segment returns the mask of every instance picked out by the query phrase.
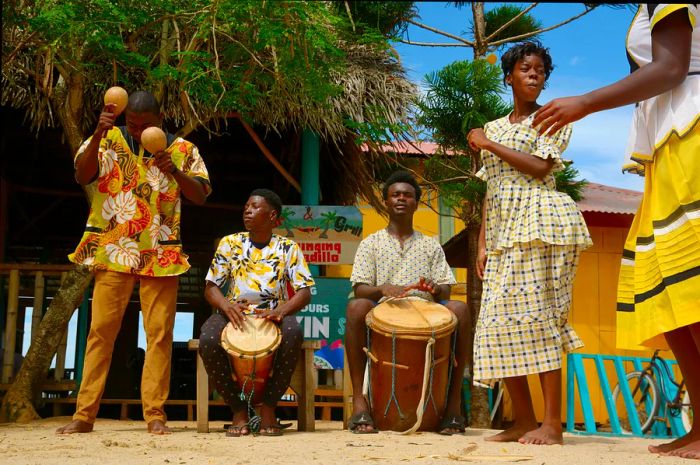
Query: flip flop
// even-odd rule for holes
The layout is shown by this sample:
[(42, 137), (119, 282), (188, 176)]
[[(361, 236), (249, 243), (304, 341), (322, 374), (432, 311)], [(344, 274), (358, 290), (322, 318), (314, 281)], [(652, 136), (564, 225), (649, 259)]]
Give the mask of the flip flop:
[(264, 436), (280, 436), (284, 435), (278, 424), (275, 425), (263, 426), (260, 427), (260, 431), (258, 433), (259, 435)]
[[(364, 412), (360, 412), (356, 414), (351, 417), (348, 423), (348, 428), (352, 433), (357, 434), (374, 434), (379, 433), (372, 418), (370, 414), (366, 411)], [(372, 426), (373, 430), (359, 430), (357, 426), (364, 425)]]
[(235, 426), (230, 425), (227, 427), (225, 435), (227, 437), (235, 437), (246, 436), (250, 434), (250, 430), (247, 424), (243, 425)]
[[(464, 417), (457, 415), (452, 415), (443, 419), (439, 425), (438, 434), (449, 436), (456, 434), (460, 434), (465, 432), (466, 426), (466, 421)], [(447, 431), (450, 429), (458, 430), (457, 432)]]

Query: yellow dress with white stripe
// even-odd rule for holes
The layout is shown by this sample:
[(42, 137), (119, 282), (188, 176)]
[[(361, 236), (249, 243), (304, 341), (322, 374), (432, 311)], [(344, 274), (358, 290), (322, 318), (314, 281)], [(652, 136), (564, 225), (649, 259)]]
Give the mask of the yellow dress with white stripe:
[(696, 28), (697, 9), (694, 4), (641, 5), (628, 33), (627, 49), (633, 71), (651, 62), (651, 30), (669, 14), (682, 9), (687, 11), (693, 31), (689, 74), (683, 83), (668, 92), (642, 102), (636, 107), (623, 170), (643, 174), (645, 178), (644, 197), (629, 232), (623, 252), (618, 289), (617, 318), (617, 347), (627, 349), (668, 348), (663, 334), (700, 321), (700, 123), (700, 35), (700, 28)]

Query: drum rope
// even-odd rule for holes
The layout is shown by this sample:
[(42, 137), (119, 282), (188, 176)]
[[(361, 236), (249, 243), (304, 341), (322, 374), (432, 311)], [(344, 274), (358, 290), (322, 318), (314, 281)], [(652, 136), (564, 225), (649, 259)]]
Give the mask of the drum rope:
[[(255, 393), (256, 363), (257, 357), (253, 357), (253, 366), (251, 375), (245, 379), (241, 388), (241, 392), (239, 396), (240, 400), (247, 403), (247, 409), (249, 418), (248, 425), (252, 433), (256, 433), (260, 431), (261, 417), (257, 414), (253, 404), (253, 400)], [(249, 380), (251, 384), (251, 391), (246, 400), (245, 388)]]
[(432, 350), (435, 343), (435, 339), (431, 337), (427, 342), (425, 353), (425, 364), (423, 374), (423, 385), (421, 398), (416, 410), (417, 419), (415, 424), (407, 430), (400, 433), (401, 434), (410, 434), (418, 430), (422, 422), (423, 415), (426, 396), (426, 390), (428, 381), (430, 364), (430, 357), (429, 355)]
[[(369, 363), (369, 357), (368, 355), (367, 371), (366, 369), (367, 375), (367, 396), (369, 403), (369, 407), (371, 411), (372, 408), (372, 391), (371, 374), (372, 370), (371, 367), (371, 363)], [(371, 353), (371, 330), (369, 325), (366, 325), (366, 340), (367, 344), (368, 354)]]
[[(435, 413), (439, 415), (439, 413), (433, 394), (433, 383), (435, 364), (435, 351), (433, 346), (433, 350), (430, 351), (431, 356), (430, 365), (429, 379), (428, 390), (428, 394), (427, 398), (429, 399), (433, 406)], [(431, 326), (432, 336), (432, 341), (436, 340), (435, 335), (435, 330)], [(423, 414), (428, 406), (428, 401), (423, 406)]]
[(396, 332), (394, 329), (392, 332), (392, 378), (391, 395), (389, 399), (385, 408), (384, 415), (386, 417), (388, 413), (389, 408), (393, 399), (396, 405), (400, 418), (403, 420), (405, 416), (401, 410), (398, 400), (396, 396)]

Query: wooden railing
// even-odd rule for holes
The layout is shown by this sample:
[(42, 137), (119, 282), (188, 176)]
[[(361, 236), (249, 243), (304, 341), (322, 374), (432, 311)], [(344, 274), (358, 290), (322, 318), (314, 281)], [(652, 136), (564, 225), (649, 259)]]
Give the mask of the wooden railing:
[[(9, 275), (6, 311), (5, 316), (4, 343), (3, 365), (0, 374), (0, 384), (10, 383), (13, 377), (17, 330), (20, 299), (20, 277), (24, 275), (33, 276), (33, 286), (26, 287), (28, 290), (33, 288), (33, 306), (31, 330), (32, 340), (37, 336), (39, 324), (44, 312), (44, 303), (46, 280), (47, 276), (59, 276), (63, 280), (67, 272), (73, 269), (74, 265), (21, 264), (11, 263), (1, 263), (0, 268), (0, 275)], [(64, 376), (67, 339), (67, 330), (58, 349), (54, 377), (55, 381), (62, 381)]]

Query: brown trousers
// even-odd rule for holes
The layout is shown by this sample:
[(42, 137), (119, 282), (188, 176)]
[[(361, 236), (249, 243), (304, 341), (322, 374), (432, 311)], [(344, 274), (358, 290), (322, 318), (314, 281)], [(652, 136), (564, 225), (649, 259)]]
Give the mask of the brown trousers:
[(120, 329), (122, 320), (136, 281), (140, 281), (140, 298), (147, 343), (141, 386), (141, 394), (144, 418), (149, 423), (154, 420), (167, 421), (163, 407), (169, 393), (173, 331), (176, 308), (178, 277), (148, 277), (108, 271), (98, 271), (95, 275), (92, 309), (92, 318), (85, 355), (83, 376), (77, 400), (76, 411), (72, 419), (94, 424), (104, 389), (112, 357), (115, 340)]

